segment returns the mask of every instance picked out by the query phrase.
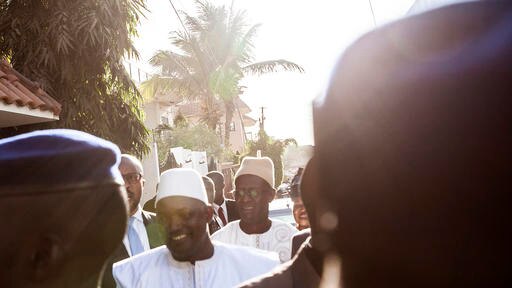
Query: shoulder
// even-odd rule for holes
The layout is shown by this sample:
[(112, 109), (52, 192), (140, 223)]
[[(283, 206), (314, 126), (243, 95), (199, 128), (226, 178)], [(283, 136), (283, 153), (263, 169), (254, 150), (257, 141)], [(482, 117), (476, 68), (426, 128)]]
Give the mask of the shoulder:
[(280, 220), (275, 219), (271, 219), (272, 223), (272, 225), (271, 229), (274, 230), (282, 230), (287, 232), (290, 233), (290, 236), (298, 232), (298, 230), (290, 224)]
[(223, 227), (217, 231), (213, 234), (211, 236), (212, 239), (218, 239), (221, 237), (226, 236), (232, 233), (232, 231), (234, 231), (239, 228), (239, 224), (240, 220), (236, 220), (228, 223)]
[(157, 221), (157, 217), (155, 213), (143, 210), (142, 211), (142, 216), (144, 220), (145, 218), (145, 225), (147, 220), (147, 223), (156, 223)]
[(218, 253), (224, 257), (229, 258), (229, 261), (237, 263), (238, 267), (241, 267), (238, 265), (244, 265), (251, 266), (257, 264), (261, 265), (265, 265), (269, 267), (273, 267), (277, 266), (280, 262), (279, 258), (277, 253), (254, 248), (252, 247), (235, 245), (229, 244), (213, 241), (214, 246), (216, 250), (216, 253)]
[(237, 287), (289, 287), (293, 287), (292, 264), (293, 264), (292, 260), (287, 262), (276, 267), (276, 268), (269, 272), (253, 278), (242, 283)]
[(116, 271), (120, 272), (127, 269), (134, 268), (141, 268), (141, 269), (149, 263), (157, 262), (160, 259), (168, 257), (168, 251), (167, 247), (163, 245), (163, 246), (158, 247), (129, 258), (120, 261), (113, 264), (113, 268), (114, 274)]
[(309, 228), (298, 232), (299, 233), (295, 233), (292, 237), (292, 251), (291, 253), (292, 257), (295, 255), (302, 245), (303, 246), (307, 241), (309, 244), (308, 237), (310, 237), (311, 233), (311, 232)]
[(311, 234), (311, 229), (309, 228), (302, 230), (295, 233), (292, 237), (295, 241), (295, 239), (300, 240), (304, 240), (308, 238)]
[(140, 280), (146, 274), (152, 272), (151, 270), (157, 268), (162, 268), (163, 261), (167, 261), (169, 252), (166, 246), (162, 246), (150, 250), (130, 258), (121, 261), (113, 264), (112, 273), (118, 287), (137, 287)]

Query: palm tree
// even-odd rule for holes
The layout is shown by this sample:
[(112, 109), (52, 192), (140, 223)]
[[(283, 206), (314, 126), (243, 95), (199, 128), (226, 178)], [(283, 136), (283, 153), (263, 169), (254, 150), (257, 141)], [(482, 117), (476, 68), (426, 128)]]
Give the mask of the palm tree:
[[(234, 11), (233, 7), (215, 6), (205, 1), (197, 0), (196, 4), (198, 16), (194, 17), (183, 11), (185, 30), (173, 32), (172, 43), (176, 49), (167, 51), (158, 51), (150, 61), (153, 65), (161, 68), (161, 74), (155, 76), (142, 85), (143, 93), (153, 93), (157, 91), (172, 92), (187, 99), (198, 99), (202, 102), (203, 114), (203, 119), (211, 130), (216, 129), (221, 116), (225, 113), (225, 128), (224, 143), (228, 145), (230, 136), (229, 127), (236, 109), (235, 101), (241, 93), (240, 80), (250, 74), (259, 75), (271, 72), (284, 71), (294, 71), (303, 72), (303, 68), (292, 62), (285, 60), (271, 60), (260, 62), (254, 62), (253, 47), (253, 40), (260, 25), (249, 25), (246, 20), (246, 14), (244, 10)], [(223, 107), (218, 107), (219, 102)]]
[(135, 34), (139, 16), (145, 9), (144, 0), (19, 0), (15, 1), (0, 1), (0, 58), (7, 58), (14, 68), (30, 79), (38, 81), (49, 94), (64, 106), (59, 120), (46, 124), (27, 125), (18, 127), (0, 129), (0, 138), (32, 130), (50, 128), (71, 128), (85, 131), (113, 141), (125, 152), (141, 155), (149, 149), (146, 143), (148, 132), (142, 121), (141, 96), (123, 66), (123, 57), (129, 55), (137, 55), (130, 38)]

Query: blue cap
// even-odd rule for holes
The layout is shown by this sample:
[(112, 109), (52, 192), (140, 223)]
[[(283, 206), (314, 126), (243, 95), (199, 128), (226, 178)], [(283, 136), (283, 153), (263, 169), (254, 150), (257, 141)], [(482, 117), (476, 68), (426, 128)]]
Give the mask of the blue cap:
[[(120, 150), (115, 144), (87, 133), (74, 130), (60, 129), (44, 130), (32, 132), (0, 140), (0, 196), (15, 193), (22, 193), (24, 186), (29, 190), (47, 190), (77, 188), (82, 188), (107, 184), (117, 184), (121, 185), (124, 183), (118, 168), (120, 160)], [(8, 189), (12, 187), (17, 189)]]

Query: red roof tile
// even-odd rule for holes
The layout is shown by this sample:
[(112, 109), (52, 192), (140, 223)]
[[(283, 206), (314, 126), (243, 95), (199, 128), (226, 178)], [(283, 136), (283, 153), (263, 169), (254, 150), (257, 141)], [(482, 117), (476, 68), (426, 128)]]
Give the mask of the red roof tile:
[(0, 101), (1, 101), (7, 104), (12, 104), (14, 103), (19, 106), (27, 106), (32, 109), (38, 109), (44, 111), (51, 111), (54, 115), (58, 116), (62, 110), (60, 104), (43, 90), (41, 89), (39, 84), (30, 80), (12, 68), (10, 64), (5, 59), (0, 59)]

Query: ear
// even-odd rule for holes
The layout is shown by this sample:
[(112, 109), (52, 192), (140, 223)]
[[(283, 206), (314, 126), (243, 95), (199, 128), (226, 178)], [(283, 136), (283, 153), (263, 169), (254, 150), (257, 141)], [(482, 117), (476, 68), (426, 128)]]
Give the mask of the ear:
[(206, 214), (205, 212), (207, 218), (206, 219), (208, 224), (211, 220), (212, 220), (214, 212), (213, 207), (211, 205), (207, 205), (205, 210)]
[(264, 194), (268, 196), (267, 202), (268, 200), (268, 203), (272, 202), (274, 199), (276, 194), (276, 190), (272, 188), (268, 189), (268, 191), (269, 192)]
[(56, 235), (44, 235), (37, 240), (37, 241), (30, 259), (30, 269), (31, 269), (29, 277), (35, 282), (41, 282), (48, 278), (53, 277), (55, 273), (59, 273), (62, 267), (60, 267), (62, 263), (64, 254), (64, 249), (62, 245), (62, 240)]

